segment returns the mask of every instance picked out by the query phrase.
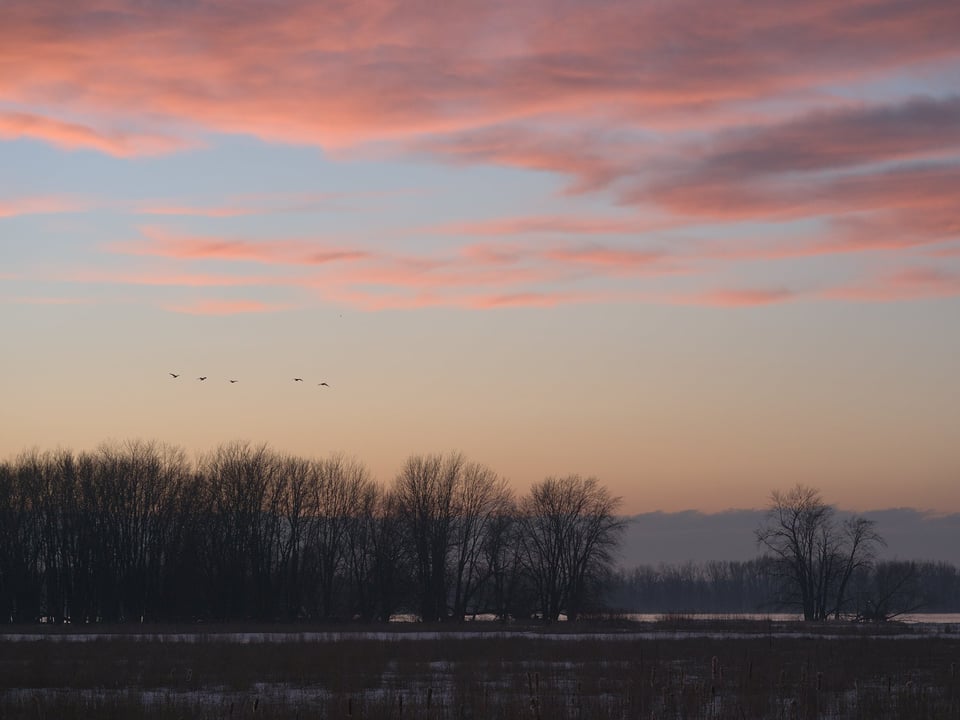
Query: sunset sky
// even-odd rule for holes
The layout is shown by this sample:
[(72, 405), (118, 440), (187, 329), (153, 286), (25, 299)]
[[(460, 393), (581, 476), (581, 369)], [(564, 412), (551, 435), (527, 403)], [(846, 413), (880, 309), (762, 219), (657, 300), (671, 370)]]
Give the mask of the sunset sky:
[(0, 0), (0, 459), (31, 447), (89, 449), (107, 439), (152, 438), (197, 452), (240, 438), (311, 457), (341, 451), (364, 461), (379, 480), (390, 481), (408, 454), (459, 450), (509, 478), (520, 491), (549, 474), (595, 475), (634, 511), (763, 507), (771, 490), (804, 481), (842, 508), (905, 507), (960, 512), (960, 3), (955, 0), (506, 0), (422, 1)]

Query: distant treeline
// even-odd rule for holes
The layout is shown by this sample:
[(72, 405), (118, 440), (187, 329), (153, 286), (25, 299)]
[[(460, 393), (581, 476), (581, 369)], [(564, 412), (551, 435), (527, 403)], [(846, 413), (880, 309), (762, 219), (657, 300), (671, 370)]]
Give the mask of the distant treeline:
[[(388, 486), (375, 482), (361, 463), (338, 455), (310, 460), (243, 443), (226, 444), (191, 463), (180, 449), (147, 441), (102, 446), (94, 452), (32, 451), (0, 465), (0, 621), (48, 622), (344, 619), (383, 620), (405, 612), (429, 621), (458, 620), (480, 613), (502, 618), (540, 617), (548, 621), (611, 609), (636, 612), (751, 612), (796, 607), (791, 575), (773, 558), (615, 570), (612, 562), (624, 523), (616, 514), (618, 502), (595, 480), (572, 476), (545, 479), (519, 498), (495, 472), (458, 454), (411, 456)], [(854, 568), (840, 604), (845, 615), (887, 618), (908, 610), (960, 612), (960, 572), (946, 563), (874, 562), (868, 557)], [(841, 543), (831, 541), (823, 558), (835, 563)], [(823, 524), (817, 537), (832, 538)]]
[(364, 465), (337, 455), (314, 461), (243, 443), (225, 444), (192, 464), (181, 450), (151, 442), (103, 446), (94, 452), (29, 452), (0, 465), (0, 619), (13, 622), (48, 622), (343, 619), (384, 620), (397, 613), (412, 613), (428, 621), (459, 619), (473, 613), (556, 620), (562, 612), (573, 618), (596, 607), (623, 522), (615, 514), (618, 501), (594, 480), (573, 476), (545, 479), (519, 499), (493, 471), (458, 454), (411, 456), (390, 486), (374, 483)]
[[(610, 608), (637, 613), (753, 613), (797, 609), (780, 607), (770, 601), (781, 595), (780, 580), (770, 558), (760, 557), (749, 561), (724, 561), (639, 567), (612, 573), (607, 586), (604, 600)], [(879, 598), (897, 612), (960, 612), (960, 569), (948, 562), (892, 561), (877, 561), (853, 574), (848, 613), (855, 616)]]

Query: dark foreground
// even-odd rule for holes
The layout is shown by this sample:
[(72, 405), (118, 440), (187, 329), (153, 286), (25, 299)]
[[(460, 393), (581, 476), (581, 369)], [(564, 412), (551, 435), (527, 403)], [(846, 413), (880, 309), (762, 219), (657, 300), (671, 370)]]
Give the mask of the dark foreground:
[(13, 718), (471, 718), (595, 719), (616, 718), (797, 718), (960, 719), (960, 635), (953, 629), (936, 633), (904, 629), (879, 633), (842, 625), (810, 629), (802, 624), (697, 624), (597, 627), (598, 633), (463, 631), (428, 630), (417, 626), (398, 631), (324, 633), (176, 634), (171, 632), (99, 634), (82, 641), (75, 631), (35, 635), (36, 627), (0, 636), (0, 718)]

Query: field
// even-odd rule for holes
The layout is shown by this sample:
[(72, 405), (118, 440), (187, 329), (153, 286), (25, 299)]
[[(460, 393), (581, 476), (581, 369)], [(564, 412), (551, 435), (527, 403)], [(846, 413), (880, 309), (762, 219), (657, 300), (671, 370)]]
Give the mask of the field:
[(202, 633), (140, 628), (86, 634), (74, 629), (23, 629), (0, 635), (0, 718), (54, 718), (483, 718), (596, 718), (831, 718), (960, 718), (960, 631), (954, 626), (933, 630), (896, 626), (880, 631), (859, 626), (758, 622), (696, 622), (680, 618), (653, 623), (598, 624), (586, 632), (575, 626), (548, 628), (428, 628), (418, 625), (372, 629), (220, 628)]

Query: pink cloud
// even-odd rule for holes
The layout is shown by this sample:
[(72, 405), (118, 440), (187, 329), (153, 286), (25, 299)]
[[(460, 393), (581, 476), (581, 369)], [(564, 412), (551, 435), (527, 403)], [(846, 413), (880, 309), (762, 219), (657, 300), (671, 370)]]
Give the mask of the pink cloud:
[(613, 248), (596, 245), (592, 246), (554, 248), (543, 252), (545, 258), (562, 262), (598, 266), (611, 266), (623, 269), (639, 267), (650, 267), (664, 260), (665, 255), (661, 252), (626, 248)]
[(941, 206), (899, 209), (837, 218), (831, 222), (828, 237), (815, 245), (812, 249), (827, 252), (857, 252), (871, 250), (894, 250), (936, 244), (960, 238), (960, 210), (945, 203)]
[(600, 134), (585, 133), (545, 135), (542, 129), (536, 130), (518, 127), (485, 128), (418, 141), (416, 148), (449, 162), (460, 164), (488, 164), (551, 172), (576, 178), (565, 190), (570, 194), (577, 194), (606, 188), (618, 179), (630, 174), (641, 160), (635, 143), (614, 142)]
[(90, 284), (110, 284), (152, 287), (234, 287), (257, 286), (278, 286), (290, 284), (302, 284), (300, 280), (285, 277), (225, 275), (192, 273), (180, 273), (145, 271), (114, 271), (80, 270), (67, 273), (56, 278), (61, 281)]
[(163, 204), (149, 204), (137, 207), (136, 211), (141, 214), (148, 215), (171, 216), (189, 216), (219, 218), (239, 217), (248, 215), (259, 214), (264, 211), (258, 208), (234, 206), (198, 206)]
[[(956, 57), (960, 11), (952, 0), (891, 3), (887, 0), (815, 1), (758, 8), (735, 0), (718, 0), (707, 7), (696, 0), (643, 4), (625, 0), (594, 3), (529, 0), (460, 3), (424, 12), (415, 2), (364, 0), (332, 7), (298, 0), (237, 6), (202, 0), (189, 6), (104, 0), (93, 6), (42, 0), (20, 0), (5, 4), (0, 44), (3, 50), (0, 97), (23, 106), (33, 104), (122, 120), (134, 113), (221, 132), (251, 133), (264, 138), (334, 145), (487, 127), (549, 114), (583, 118), (632, 118), (636, 123), (653, 110), (703, 108), (864, 78), (916, 63)], [(87, 136), (81, 130), (71, 142), (100, 143), (105, 151), (128, 153), (131, 145)]]
[(582, 293), (545, 292), (547, 293), (519, 293), (471, 298), (466, 302), (470, 307), (481, 309), (524, 307), (548, 308), (566, 304), (579, 304), (592, 299), (599, 301), (600, 297)]
[(165, 305), (164, 308), (172, 312), (197, 315), (226, 315), (256, 313), (277, 312), (291, 309), (295, 306), (280, 304), (269, 304), (254, 300), (201, 300), (189, 304)]
[(830, 289), (821, 293), (824, 299), (869, 302), (887, 302), (960, 296), (960, 274), (936, 268), (926, 267), (914, 267), (870, 278), (864, 281)]
[(779, 288), (781, 289), (720, 289), (687, 296), (675, 296), (673, 301), (682, 304), (700, 305), (714, 307), (747, 307), (762, 306), (786, 302), (797, 298), (798, 294), (790, 290)]
[(634, 235), (668, 227), (671, 223), (665, 222), (653, 222), (649, 220), (611, 218), (593, 216), (562, 215), (558, 216), (540, 216), (497, 218), (472, 222), (452, 223), (431, 227), (429, 231), (441, 234), (477, 236), (504, 236), (537, 234), (578, 235)]
[[(870, 210), (907, 208), (933, 210), (950, 206), (960, 190), (960, 165), (948, 163), (915, 165), (832, 177), (769, 178), (762, 182), (749, 178), (743, 181), (687, 177), (685, 181), (678, 178), (650, 189), (647, 197), (670, 211), (684, 216), (720, 220), (784, 220)], [(638, 202), (647, 192), (631, 195)]]
[(960, 143), (960, 96), (915, 97), (899, 102), (870, 105), (850, 105), (813, 111), (801, 116), (765, 126), (748, 126), (716, 135), (705, 157), (698, 161), (699, 172), (731, 179), (775, 173), (823, 171), (893, 160), (911, 160), (949, 156)]
[[(879, 209), (825, 217), (822, 229), (812, 233), (771, 229), (768, 237), (752, 240), (730, 239), (719, 241), (691, 241), (680, 259), (690, 262), (730, 262), (797, 259), (818, 256), (875, 252), (895, 252), (950, 242), (960, 237), (960, 218), (954, 208), (936, 205), (937, 199), (929, 197), (930, 206), (908, 207), (887, 210)], [(928, 250), (929, 255), (947, 257), (952, 254), (949, 249)]]
[(15, 296), (11, 301), (16, 304), (37, 305), (82, 305), (91, 304), (95, 302), (92, 298), (70, 297), (36, 296)]
[(86, 201), (78, 198), (59, 196), (30, 196), (16, 198), (0, 199), (0, 218), (15, 217), (24, 215), (66, 213), (87, 210), (91, 205)]
[(355, 264), (322, 274), (315, 282), (319, 286), (383, 287), (426, 290), (449, 289), (498, 288), (515, 286), (528, 287), (536, 284), (561, 281), (570, 274), (568, 269), (546, 265), (515, 266), (506, 268), (495, 265), (486, 265), (455, 258), (444, 259), (383, 257), (372, 263)]
[(592, 293), (553, 291), (493, 294), (465, 293), (447, 290), (420, 290), (413, 292), (364, 293), (344, 288), (336, 288), (324, 294), (331, 301), (338, 302), (368, 311), (399, 310), (409, 310), (435, 307), (483, 310), (526, 307), (531, 308), (548, 308), (571, 304), (606, 302), (621, 302), (628, 299), (624, 293)]
[(344, 203), (362, 198), (366, 200), (383, 195), (384, 193), (369, 192), (353, 193), (331, 192), (329, 193), (262, 193), (241, 195), (228, 198), (223, 203), (206, 205), (165, 201), (144, 202), (135, 207), (136, 212), (146, 215), (225, 218), (253, 215), (310, 211), (320, 208), (342, 208)]
[(11, 140), (25, 138), (41, 140), (69, 150), (90, 149), (121, 157), (162, 154), (191, 147), (195, 145), (183, 139), (157, 134), (149, 134), (114, 132), (103, 133), (87, 126), (28, 113), (0, 113), (0, 140)]
[(276, 264), (317, 265), (332, 262), (363, 259), (370, 255), (366, 251), (334, 247), (322, 242), (303, 240), (254, 241), (213, 236), (199, 236), (179, 235), (158, 227), (145, 227), (140, 231), (150, 239), (143, 241), (134, 241), (109, 244), (106, 249), (114, 253), (171, 258), (185, 260), (219, 260), (242, 261)]

